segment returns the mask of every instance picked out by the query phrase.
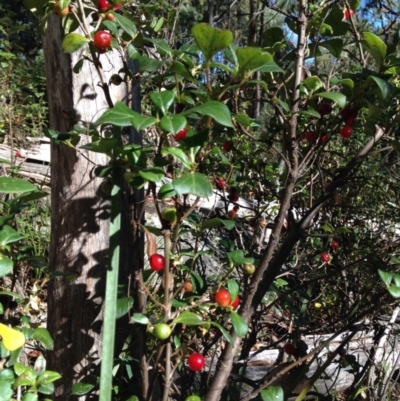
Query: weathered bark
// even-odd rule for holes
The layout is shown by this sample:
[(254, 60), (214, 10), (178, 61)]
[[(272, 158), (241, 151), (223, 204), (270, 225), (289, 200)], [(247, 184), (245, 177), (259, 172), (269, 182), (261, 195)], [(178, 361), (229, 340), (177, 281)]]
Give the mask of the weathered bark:
[[(51, 187), (51, 233), (50, 266), (52, 276), (48, 286), (48, 328), (54, 340), (54, 350), (47, 356), (48, 368), (62, 373), (62, 379), (57, 382), (54, 400), (59, 401), (68, 399), (73, 383), (79, 381), (89, 381), (88, 375), (96, 373), (101, 357), (102, 303), (104, 292), (107, 263), (109, 202), (106, 196), (101, 193), (100, 188), (101, 180), (95, 178), (92, 171), (95, 166), (108, 162), (103, 154), (81, 151), (52, 143), (51, 148), (51, 168), (52, 172)], [(44, 44), (46, 74), (48, 93), (50, 128), (68, 133), (78, 122), (94, 122), (108, 107), (102, 90), (99, 85), (100, 79), (93, 65), (86, 60), (80, 74), (73, 74), (72, 67), (83, 56), (78, 52), (70, 56), (62, 53), (61, 46), (63, 34), (59, 18), (52, 15), (49, 19)], [(108, 53), (101, 56), (102, 66), (108, 77), (119, 70), (121, 63), (116, 54)], [(115, 87), (120, 92), (111, 94), (114, 101), (123, 99), (125, 87)], [(87, 142), (91, 139), (83, 136), (79, 145)]]

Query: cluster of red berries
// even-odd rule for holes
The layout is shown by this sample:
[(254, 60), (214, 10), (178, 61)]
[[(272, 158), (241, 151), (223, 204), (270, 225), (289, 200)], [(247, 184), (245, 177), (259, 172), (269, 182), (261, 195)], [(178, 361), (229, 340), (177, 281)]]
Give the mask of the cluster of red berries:
[(225, 289), (220, 289), (215, 293), (214, 298), (214, 300), (217, 305), (224, 308), (231, 306), (234, 308), (238, 307), (240, 300), (239, 296), (237, 296), (232, 302), (231, 297), (229, 291)]
[[(322, 263), (329, 263), (331, 260), (331, 256), (329, 252), (322, 252), (320, 256), (320, 259)], [(338, 242), (334, 240), (332, 240), (330, 244), (330, 248), (334, 251), (336, 251), (339, 247), (340, 246)]]
[(358, 115), (358, 110), (354, 108), (346, 107), (340, 111), (340, 114), (345, 124), (342, 128), (340, 132), (340, 134), (344, 139), (350, 138), (353, 132), (353, 128), (352, 127), (356, 124), (356, 120)]

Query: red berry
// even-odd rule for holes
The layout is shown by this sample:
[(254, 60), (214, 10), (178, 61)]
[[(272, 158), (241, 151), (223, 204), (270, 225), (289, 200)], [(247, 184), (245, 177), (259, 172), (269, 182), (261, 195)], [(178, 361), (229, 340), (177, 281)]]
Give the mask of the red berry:
[(228, 199), (232, 202), (237, 202), (239, 200), (239, 196), (236, 194), (230, 194), (228, 197)]
[(355, 13), (356, 12), (352, 9), (345, 9), (344, 12), (344, 19), (346, 20), (350, 20), (351, 18)]
[(294, 355), (296, 351), (296, 346), (291, 343), (286, 343), (284, 346), (284, 352), (289, 355)]
[(122, 9), (122, 4), (118, 4), (114, 6), (115, 11), (116, 10), (118, 10)]
[(222, 178), (218, 178), (216, 181), (216, 185), (217, 189), (222, 190), (226, 187), (226, 181)]
[(228, 218), (232, 220), (236, 219), (237, 213), (235, 210), (231, 210), (229, 211), (228, 212)]
[(238, 307), (240, 303), (240, 299), (238, 295), (233, 302), (232, 301), (231, 305), (233, 308), (237, 308)]
[(348, 118), (356, 118), (358, 115), (358, 110), (354, 108), (348, 107), (346, 107), (340, 111), (341, 117), (342, 115), (343, 120), (345, 120)]
[(227, 152), (231, 150), (232, 150), (233, 146), (233, 142), (231, 141), (225, 141), (222, 147), (223, 151)]
[(321, 138), (321, 142), (326, 142), (328, 140), (328, 136), (327, 135), (323, 135)]
[(333, 250), (334, 250), (338, 249), (340, 245), (337, 241), (333, 240), (332, 240), (330, 245)]
[(318, 108), (318, 112), (319, 112), (321, 116), (325, 116), (331, 114), (332, 110), (332, 106), (328, 103), (321, 103)]
[(94, 45), (99, 49), (103, 50), (108, 48), (111, 44), (112, 37), (111, 33), (107, 31), (101, 30), (102, 31), (97, 31), (94, 35)]
[(22, 157), (22, 155), (20, 151), (16, 151), (15, 156), (16, 157)]
[(331, 257), (328, 252), (323, 252), (322, 254), (321, 252), (320, 258), (321, 262), (325, 263), (329, 263), (331, 259)]
[(233, 208), (233, 209), (236, 213), (240, 208), (239, 205), (235, 205)]
[(214, 298), (216, 303), (221, 307), (226, 307), (230, 304), (231, 300), (231, 298), (229, 292), (225, 289), (221, 289), (217, 291)]
[(99, 11), (103, 12), (107, 11), (110, 7), (110, 4), (108, 0), (99, 0), (97, 4), (97, 7)]
[(317, 134), (315, 132), (309, 131), (304, 134), (307, 141), (311, 143), (315, 142), (317, 139)]
[(341, 129), (340, 134), (343, 138), (347, 138), (346, 139), (351, 137), (353, 131), (352, 128), (346, 125), (347, 126), (345, 126)]
[(349, 117), (344, 120), (346, 126), (350, 126), (351, 127), (355, 125), (356, 123), (356, 118), (354, 117)]
[(165, 268), (165, 259), (163, 255), (158, 254), (154, 254), (150, 256), (149, 260), (150, 266), (153, 271), (159, 271)]
[(194, 354), (190, 355), (187, 361), (189, 369), (190, 369), (193, 371), (200, 371), (204, 368), (205, 364), (205, 359), (203, 355), (199, 353), (192, 353)]
[(175, 133), (174, 138), (177, 142), (178, 141), (185, 139), (187, 134), (188, 128), (185, 127), (176, 134)]

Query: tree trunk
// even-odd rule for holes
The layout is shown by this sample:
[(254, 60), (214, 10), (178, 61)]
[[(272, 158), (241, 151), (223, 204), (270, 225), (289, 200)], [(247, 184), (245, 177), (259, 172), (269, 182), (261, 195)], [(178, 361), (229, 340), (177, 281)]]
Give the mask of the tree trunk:
[[(101, 354), (101, 336), (103, 313), (103, 300), (107, 265), (109, 212), (109, 199), (100, 189), (101, 180), (94, 177), (93, 170), (96, 166), (106, 164), (108, 159), (103, 155), (52, 143), (51, 148), (51, 237), (50, 260), (51, 279), (48, 286), (48, 328), (54, 340), (54, 351), (48, 354), (48, 369), (62, 373), (62, 378), (56, 384), (55, 401), (70, 400), (69, 396), (73, 383), (80, 381), (89, 382), (91, 373), (97, 375)], [(49, 124), (51, 129), (64, 132), (71, 131), (75, 124), (95, 121), (108, 107), (102, 90), (99, 85), (100, 79), (92, 64), (85, 60), (82, 70), (79, 74), (74, 74), (72, 68), (83, 55), (87, 48), (70, 56), (62, 53), (61, 46), (63, 31), (58, 17), (50, 15), (44, 44), (45, 62), (49, 109)], [(120, 58), (111, 51), (99, 57), (107, 79), (121, 68)], [(124, 98), (126, 89), (123, 85), (111, 88), (119, 91), (110, 94), (114, 102)], [(78, 146), (90, 141), (89, 137), (82, 136)]]

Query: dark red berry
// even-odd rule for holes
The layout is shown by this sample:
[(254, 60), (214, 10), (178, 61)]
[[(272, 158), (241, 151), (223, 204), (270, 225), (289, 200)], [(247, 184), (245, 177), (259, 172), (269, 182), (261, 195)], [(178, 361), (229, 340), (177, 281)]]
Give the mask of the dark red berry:
[(238, 295), (233, 302), (232, 301), (231, 305), (233, 308), (237, 308), (238, 307), (240, 303), (240, 299)]
[(217, 178), (216, 182), (216, 186), (218, 188), (216, 189), (223, 190), (226, 188), (226, 181), (222, 178)]
[(99, 0), (97, 4), (97, 7), (99, 11), (103, 12), (107, 11), (110, 7), (110, 4), (108, 0)]
[(331, 114), (332, 110), (332, 106), (328, 103), (321, 103), (318, 108), (318, 112), (319, 112), (321, 116), (325, 116)]
[(194, 354), (190, 355), (187, 361), (189, 369), (190, 369), (193, 371), (200, 371), (204, 368), (205, 364), (205, 359), (203, 355), (199, 353), (192, 353)]
[(316, 141), (317, 139), (317, 135), (316, 133), (312, 131), (309, 131), (304, 134), (305, 135), (305, 139), (309, 142), (312, 143)]
[(165, 259), (163, 255), (158, 254), (154, 254), (150, 256), (149, 261), (150, 266), (152, 270), (157, 271), (163, 270), (165, 266)]
[(325, 263), (329, 263), (331, 259), (331, 257), (328, 252), (323, 252), (322, 254), (321, 252), (320, 258), (321, 262)]
[(334, 250), (338, 249), (340, 245), (337, 241), (333, 240), (332, 240), (330, 245), (333, 250)]
[(110, 47), (111, 45), (112, 36), (110, 32), (102, 30), (95, 32), (93, 39), (94, 40), (94, 44), (98, 49), (103, 50), (104, 50)]
[(231, 141), (225, 141), (222, 147), (223, 151), (227, 152), (233, 149), (233, 142)]
[(290, 343), (286, 343), (284, 346), (284, 352), (289, 355), (294, 355), (296, 351), (296, 348), (294, 344)]
[(356, 123), (356, 118), (354, 117), (350, 117), (344, 120), (346, 126), (350, 126), (351, 127), (355, 125)]

